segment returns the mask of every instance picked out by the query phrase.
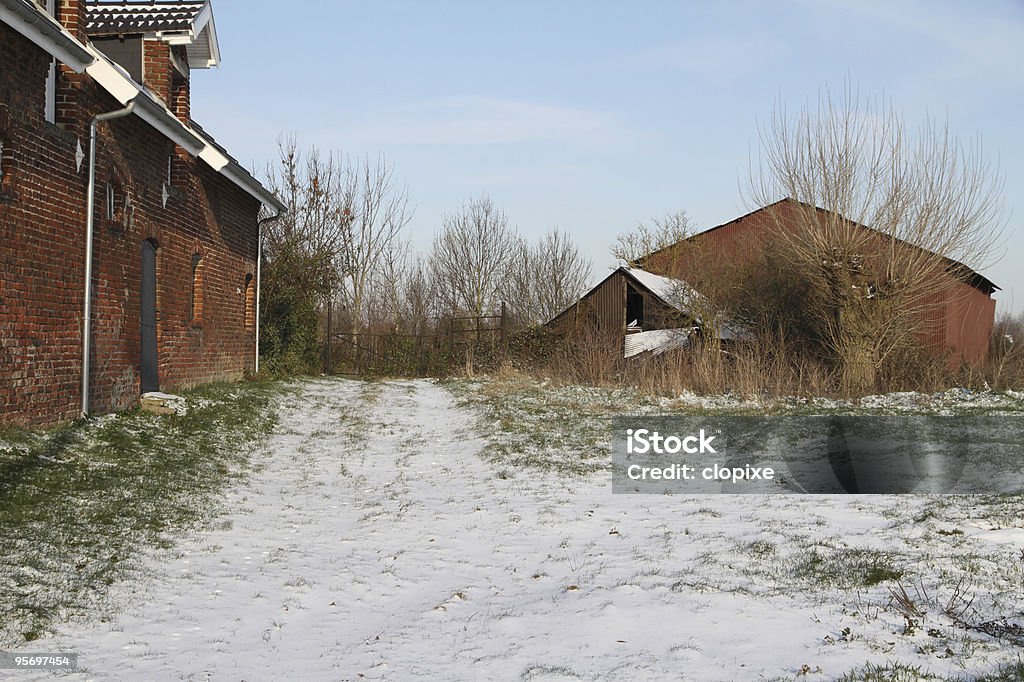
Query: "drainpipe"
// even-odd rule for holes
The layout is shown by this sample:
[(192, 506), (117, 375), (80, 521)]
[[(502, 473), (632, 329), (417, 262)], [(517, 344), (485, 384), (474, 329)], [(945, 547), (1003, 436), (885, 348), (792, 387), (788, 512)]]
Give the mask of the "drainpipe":
[(254, 374), (258, 374), (259, 370), (260, 360), (259, 344), (260, 340), (260, 304), (261, 282), (262, 256), (263, 224), (277, 219), (282, 216), (283, 211), (279, 210), (274, 215), (266, 217), (257, 221), (257, 240), (258, 238), (256, 273), (255, 318), (255, 339), (254, 362)]
[(84, 292), (84, 300), (82, 330), (82, 352), (83, 356), (81, 386), (81, 416), (88, 416), (89, 406), (90, 355), (91, 339), (91, 295), (95, 201), (95, 186), (96, 182), (95, 163), (98, 123), (130, 115), (137, 104), (133, 99), (125, 108), (97, 115), (90, 121), (89, 160), (89, 169), (87, 199)]

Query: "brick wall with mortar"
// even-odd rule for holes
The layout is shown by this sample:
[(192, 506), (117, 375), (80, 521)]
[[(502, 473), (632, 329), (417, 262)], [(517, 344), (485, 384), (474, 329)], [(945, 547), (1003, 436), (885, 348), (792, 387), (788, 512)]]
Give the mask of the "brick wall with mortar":
[[(221, 175), (183, 152), (138, 117), (131, 116), (99, 125), (94, 257), (91, 395), (91, 411), (101, 412), (131, 407), (139, 396), (141, 247), (144, 239), (157, 243), (157, 333), (160, 388), (170, 391), (214, 380), (239, 378), (253, 366), (254, 334), (246, 323), (246, 278), (255, 272), (258, 202)], [(94, 114), (121, 108), (120, 104), (87, 77), (60, 68), (58, 126), (43, 121), (48, 54), (5, 25), (0, 23), (0, 140), (3, 144), (3, 183), (0, 187), (0, 424), (50, 424), (74, 418), (79, 412), (80, 392), (87, 160), (76, 170), (76, 144), (88, 151), (88, 122)], [(202, 318), (192, 320), (193, 256), (201, 253), (204, 273)], [(115, 185), (119, 208), (113, 220), (105, 218), (107, 180)], [(176, 158), (172, 180), (175, 190), (164, 207), (162, 188), (171, 154)], [(61, 16), (79, 17), (74, 2), (64, 1)], [(123, 210), (123, 196), (130, 197), (131, 210)]]

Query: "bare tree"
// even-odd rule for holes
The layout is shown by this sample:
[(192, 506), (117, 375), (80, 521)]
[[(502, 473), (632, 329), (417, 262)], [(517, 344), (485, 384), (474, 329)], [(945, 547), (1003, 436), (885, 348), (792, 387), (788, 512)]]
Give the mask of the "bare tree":
[(510, 303), (521, 320), (533, 324), (546, 322), (572, 304), (585, 290), (591, 276), (591, 263), (581, 255), (578, 247), (566, 233), (553, 227), (536, 243), (531, 245), (520, 238), (513, 250), (508, 269), (502, 288), (503, 298)]
[(356, 333), (366, 321), (366, 304), (373, 285), (393, 286), (397, 279), (395, 268), (401, 266), (405, 248), (401, 238), (402, 231), (412, 217), (407, 188), (396, 185), (393, 169), (382, 156), (373, 164), (366, 158), (353, 162), (346, 162), (344, 168), (344, 188), (348, 195), (343, 200), (347, 211), (343, 243), (337, 263), (341, 286), (340, 295), (349, 315), (352, 333)]
[(400, 308), (399, 317), (401, 324), (409, 333), (420, 334), (428, 332), (434, 319), (438, 315), (436, 293), (433, 280), (430, 274), (429, 263), (422, 257), (418, 255), (404, 268), (398, 299)]
[(505, 213), (495, 207), (490, 198), (485, 195), (468, 201), (459, 212), (444, 216), (441, 230), (435, 237), (429, 264), (431, 276), (441, 304), (447, 312), (464, 312), (470, 315), (482, 316), (497, 302), (499, 288), (517, 244), (517, 238)]
[(320, 311), (333, 297), (337, 284), (337, 268), (341, 253), (346, 246), (352, 194), (347, 187), (347, 177), (341, 165), (332, 155), (323, 156), (315, 149), (305, 153), (298, 148), (294, 137), (281, 137), (278, 141), (279, 161), (266, 169), (268, 187), (290, 208), (281, 218), (268, 224), (263, 234), (264, 240), (262, 272), (261, 349), (268, 361), (268, 366), (287, 371), (309, 371), (318, 363)]
[(780, 103), (761, 135), (761, 162), (751, 168), (749, 186), (751, 203), (760, 208), (783, 198), (795, 199), (773, 213), (777, 237), (784, 243), (795, 267), (800, 268), (811, 284), (806, 302), (842, 372), (844, 387), (853, 393), (872, 388), (878, 368), (894, 351), (926, 333), (935, 308), (947, 304), (970, 274), (961, 262), (976, 268), (987, 263), (1001, 232), (1001, 178), (984, 156), (979, 142), (963, 143), (950, 133), (947, 124), (929, 120), (911, 132), (889, 102), (862, 100), (848, 85), (838, 99), (826, 90), (815, 107), (808, 106), (792, 114)]
[(351, 177), (333, 155), (322, 156), (315, 147), (306, 153), (299, 149), (294, 135), (278, 138), (278, 163), (267, 168), (268, 187), (291, 209), (278, 220), (269, 223), (264, 236), (266, 255), (271, 260), (278, 254), (286, 251), (300, 258), (304, 265), (290, 273), (306, 290), (327, 298), (333, 288), (337, 265), (348, 243), (354, 193), (351, 186)]
[(402, 298), (410, 266), (411, 250), (410, 242), (398, 235), (381, 254), (380, 260), (372, 275), (371, 285), (367, 287), (365, 302), (367, 323), (371, 328), (390, 328), (396, 331), (402, 324), (404, 315), (403, 311)]
[(689, 219), (685, 211), (680, 210), (666, 214), (660, 218), (653, 218), (648, 223), (639, 222), (635, 231), (619, 235), (610, 249), (612, 256), (630, 266), (637, 266), (641, 260), (653, 253), (678, 243), (692, 235)]

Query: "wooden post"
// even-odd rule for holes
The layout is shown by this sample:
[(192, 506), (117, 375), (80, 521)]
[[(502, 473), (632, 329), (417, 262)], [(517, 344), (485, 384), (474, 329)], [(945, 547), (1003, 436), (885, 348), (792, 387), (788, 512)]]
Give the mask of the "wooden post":
[(500, 330), (500, 340), (503, 347), (506, 341), (507, 326), (506, 322), (507, 318), (506, 302), (502, 300), (501, 307)]
[(332, 352), (332, 305), (331, 298), (329, 295), (327, 304), (326, 339), (326, 364), (325, 373), (329, 374), (333, 374)]

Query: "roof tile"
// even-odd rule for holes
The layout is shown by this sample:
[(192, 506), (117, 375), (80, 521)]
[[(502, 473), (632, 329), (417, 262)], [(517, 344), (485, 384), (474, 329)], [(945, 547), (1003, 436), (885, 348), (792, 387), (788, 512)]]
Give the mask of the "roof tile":
[(86, 8), (87, 15), (86, 30), (89, 35), (188, 30), (206, 4), (205, 0), (191, 1), (154, 1), (147, 2), (88, 2)]

